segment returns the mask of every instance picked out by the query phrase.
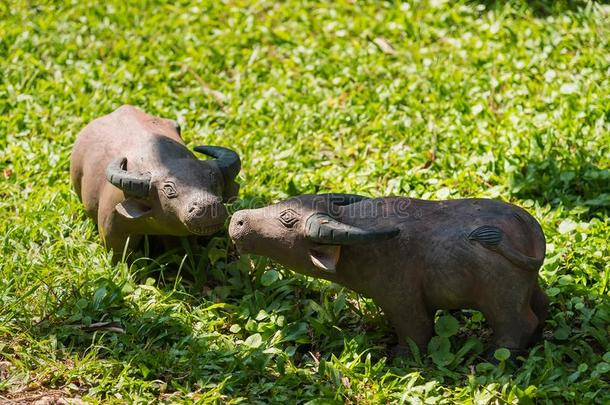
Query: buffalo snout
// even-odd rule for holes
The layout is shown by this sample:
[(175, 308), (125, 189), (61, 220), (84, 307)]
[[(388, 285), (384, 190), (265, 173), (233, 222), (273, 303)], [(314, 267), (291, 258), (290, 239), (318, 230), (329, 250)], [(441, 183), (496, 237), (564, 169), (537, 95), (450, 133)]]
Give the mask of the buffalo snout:
[(188, 209), (188, 214), (191, 218), (195, 218), (203, 216), (206, 212), (206, 208), (207, 208), (205, 204), (201, 202), (193, 202)]
[(186, 210), (185, 221), (186, 227), (192, 232), (198, 234), (210, 234), (220, 229), (224, 223), (228, 215), (227, 210), (220, 199), (216, 199), (212, 200), (198, 200), (191, 203)]
[(249, 224), (249, 219), (247, 213), (245, 213), (246, 209), (241, 211), (238, 211), (234, 213), (231, 219), (229, 227), (229, 233), (231, 238), (235, 241), (239, 239), (245, 234), (250, 227)]
[(248, 250), (248, 237), (252, 232), (251, 217), (249, 214), (249, 210), (242, 210), (234, 213), (229, 224), (229, 236), (243, 254)]

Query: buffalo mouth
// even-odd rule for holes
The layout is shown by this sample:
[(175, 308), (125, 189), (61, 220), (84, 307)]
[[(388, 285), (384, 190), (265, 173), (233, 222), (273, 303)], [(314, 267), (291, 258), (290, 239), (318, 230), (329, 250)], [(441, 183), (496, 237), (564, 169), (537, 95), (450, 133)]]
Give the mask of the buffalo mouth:
[(239, 240), (233, 240), (232, 238), (233, 244), (234, 244), (237, 251), (241, 254), (248, 254), (252, 252), (252, 247), (247, 243), (243, 241)]
[(208, 224), (188, 227), (188, 230), (193, 233), (199, 235), (210, 235), (215, 233), (221, 230), (224, 226), (224, 222), (220, 223), (221, 222), (214, 224)]

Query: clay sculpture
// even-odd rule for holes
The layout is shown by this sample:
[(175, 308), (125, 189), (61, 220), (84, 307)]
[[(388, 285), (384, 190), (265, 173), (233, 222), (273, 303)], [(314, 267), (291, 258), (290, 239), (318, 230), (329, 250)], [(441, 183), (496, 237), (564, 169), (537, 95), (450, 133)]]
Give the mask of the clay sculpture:
[(87, 212), (95, 221), (106, 246), (116, 254), (122, 254), (128, 240), (127, 250), (133, 249), (144, 235), (169, 235), (173, 236), (208, 235), (218, 231), (224, 224), (228, 214), (222, 202), (238, 194), (239, 185), (234, 180), (240, 169), (240, 159), (233, 150), (215, 146), (197, 146), (194, 150), (217, 159), (200, 161), (185, 145), (180, 135), (180, 127), (175, 121), (154, 117), (132, 106), (125, 105), (110, 113), (91, 122), (78, 134), (71, 157), (71, 178), (74, 189), (83, 203)]
[(371, 199), (353, 195), (331, 194), (298, 196), (268, 207), (238, 211), (232, 217), (229, 228), (230, 235), (240, 252), (267, 256), (300, 273), (333, 281), (371, 298), (380, 306), (398, 334), (399, 344), (406, 348), (407, 338), (412, 339), (424, 352), (433, 334), (435, 310), (476, 309), (482, 312), (493, 329), (495, 345), (518, 352), (540, 340), (547, 313), (547, 299), (537, 282), (537, 274), (545, 255), (545, 237), (538, 222), (523, 209), (507, 203), (486, 199), (464, 199), (444, 201), (429, 201), (397, 197)]

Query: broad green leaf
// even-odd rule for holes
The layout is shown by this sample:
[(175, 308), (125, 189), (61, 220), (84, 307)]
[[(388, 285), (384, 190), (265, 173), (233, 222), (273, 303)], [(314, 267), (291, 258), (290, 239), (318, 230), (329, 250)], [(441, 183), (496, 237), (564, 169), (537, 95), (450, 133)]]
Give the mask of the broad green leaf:
[(257, 348), (261, 346), (262, 342), (262, 337), (259, 333), (255, 333), (247, 338), (244, 342), (245, 345), (250, 347), (253, 348)]
[(279, 279), (279, 273), (275, 270), (269, 270), (264, 273), (261, 277), (261, 284), (264, 286), (269, 286)]
[(505, 361), (509, 359), (511, 355), (511, 353), (508, 349), (504, 348), (500, 348), (494, 351), (494, 358), (498, 360), (499, 361)]
[(438, 335), (442, 337), (450, 337), (456, 334), (459, 328), (459, 324), (456, 318), (450, 315), (446, 315), (441, 317), (436, 321), (435, 326), (435, 330)]

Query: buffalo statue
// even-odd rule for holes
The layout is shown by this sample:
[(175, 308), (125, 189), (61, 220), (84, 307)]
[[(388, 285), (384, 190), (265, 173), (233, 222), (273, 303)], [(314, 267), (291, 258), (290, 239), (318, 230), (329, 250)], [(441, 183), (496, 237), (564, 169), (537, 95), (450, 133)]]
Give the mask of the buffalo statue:
[(530, 214), (515, 205), (488, 199), (463, 199), (444, 201), (429, 201), (397, 197), (371, 199), (355, 195), (330, 194), (298, 196), (267, 207), (237, 211), (232, 217), (228, 232), (240, 252), (267, 256), (300, 273), (333, 281), (372, 298), (381, 308), (396, 331), (403, 351), (410, 338), (424, 352), (433, 334), (436, 310), (476, 309), (482, 312), (493, 329), (495, 346), (507, 348), (518, 353), (540, 340), (547, 313), (547, 298), (536, 280), (545, 255), (545, 239), (540, 225)]
[(120, 255), (124, 249), (133, 250), (145, 235), (187, 236), (192, 235), (209, 235), (222, 228), (228, 214), (223, 203), (236, 195), (239, 189), (235, 179), (240, 169), (240, 157), (232, 150), (216, 146), (198, 146), (193, 150), (215, 158), (211, 160), (199, 160), (185, 145), (181, 137), (179, 125), (174, 121), (152, 116), (133, 106), (125, 105), (107, 115), (96, 119), (87, 125), (78, 135), (72, 151), (70, 172), (73, 187), (84, 205), (87, 213), (97, 223), (100, 234), (107, 248), (113, 250), (115, 255)]

